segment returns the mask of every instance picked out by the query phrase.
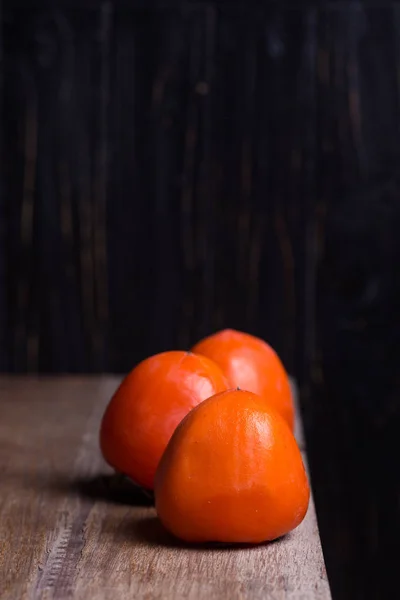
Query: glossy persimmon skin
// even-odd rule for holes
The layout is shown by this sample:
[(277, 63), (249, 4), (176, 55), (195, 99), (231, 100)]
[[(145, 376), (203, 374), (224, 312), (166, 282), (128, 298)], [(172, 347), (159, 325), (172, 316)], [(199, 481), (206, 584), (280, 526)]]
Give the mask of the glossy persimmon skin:
[(162, 454), (176, 427), (191, 409), (207, 398), (228, 388), (226, 379), (218, 366), (206, 357), (180, 351), (169, 351), (150, 357), (138, 364), (125, 378), (109, 403), (102, 420), (100, 432), (100, 447), (105, 460), (118, 471), (128, 476), (140, 485), (148, 489), (152, 490), (155, 472)]
[(239, 388), (259, 394), (270, 402), (286, 420), (293, 431), (295, 412), (289, 378), (281, 360), (271, 346), (257, 337), (231, 329), (227, 329), (216, 333), (200, 341), (192, 348), (192, 352), (206, 356), (218, 364), (227, 378), (231, 388)]
[(293, 435), (285, 420), (260, 397), (249, 392), (239, 390), (223, 392), (207, 400), (191, 411), (175, 431), (160, 462), (155, 479), (156, 510), (163, 525), (176, 537), (188, 542), (259, 543), (276, 539), (298, 526), (306, 515), (309, 502), (310, 490), (300, 451)]

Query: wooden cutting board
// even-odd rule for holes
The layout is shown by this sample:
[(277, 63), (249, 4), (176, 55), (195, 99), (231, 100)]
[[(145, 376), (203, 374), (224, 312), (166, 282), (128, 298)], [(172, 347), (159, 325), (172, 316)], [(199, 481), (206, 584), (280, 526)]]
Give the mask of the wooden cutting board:
[[(114, 377), (6, 378), (0, 378), (0, 596), (1, 600), (48, 599), (110, 600), (145, 599), (217, 599), (325, 600), (331, 597), (322, 553), (313, 501), (304, 522), (293, 532), (276, 542), (254, 547), (187, 547), (173, 540), (160, 526), (154, 509), (143, 495), (124, 479), (117, 481), (102, 459), (98, 447), (98, 428), (104, 408), (120, 380)], [(305, 457), (300, 420), (297, 421), (296, 432)]]

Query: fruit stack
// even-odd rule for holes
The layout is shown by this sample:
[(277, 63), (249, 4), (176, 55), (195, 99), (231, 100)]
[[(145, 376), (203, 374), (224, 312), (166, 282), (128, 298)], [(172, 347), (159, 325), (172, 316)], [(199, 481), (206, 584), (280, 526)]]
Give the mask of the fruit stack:
[(126, 475), (143, 488), (154, 491), (157, 513), (165, 528), (185, 542), (259, 543), (276, 539), (297, 527), (306, 515), (310, 493), (308, 482), (300, 451), (294, 436), (294, 407), (289, 378), (276, 352), (264, 341), (248, 334), (232, 330), (224, 330), (210, 336), (196, 344), (190, 352), (169, 351), (145, 359), (126, 376), (107, 407), (101, 423), (100, 444), (104, 458), (115, 470)]

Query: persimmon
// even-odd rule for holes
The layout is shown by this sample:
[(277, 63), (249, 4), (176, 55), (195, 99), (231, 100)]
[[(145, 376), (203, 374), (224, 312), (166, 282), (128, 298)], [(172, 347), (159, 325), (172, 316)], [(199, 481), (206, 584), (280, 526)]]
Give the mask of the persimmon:
[(183, 420), (174, 433), (158, 466), (155, 481), (155, 498), (158, 515), (165, 528), (177, 537), (188, 542), (260, 543), (281, 537), (299, 525), (306, 514), (310, 495), (308, 482), (300, 451), (293, 435), (286, 422), (275, 409), (256, 394), (240, 390), (228, 390), (206, 400), (191, 411)]
[(100, 447), (106, 461), (119, 472), (123, 473), (145, 488), (153, 490), (153, 481), (157, 466), (163, 452), (177, 425), (190, 410), (202, 401), (218, 392), (229, 389), (226, 379), (218, 366), (208, 358), (181, 351), (169, 351), (149, 357), (140, 363), (126, 376), (112, 398), (103, 416), (100, 432)]
[(192, 348), (192, 352), (206, 356), (218, 364), (227, 378), (231, 388), (239, 388), (259, 394), (270, 402), (287, 421), (293, 431), (294, 425), (294, 407), (289, 378), (279, 357), (272, 347), (264, 341), (252, 335), (230, 329), (226, 329), (209, 336), (200, 341)]

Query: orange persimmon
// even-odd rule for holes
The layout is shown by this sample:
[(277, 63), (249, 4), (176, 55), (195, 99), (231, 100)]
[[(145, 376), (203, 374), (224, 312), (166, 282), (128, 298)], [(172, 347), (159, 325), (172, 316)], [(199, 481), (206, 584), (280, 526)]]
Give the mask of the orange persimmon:
[(153, 489), (153, 479), (158, 463), (167, 444), (176, 427), (191, 409), (204, 400), (218, 392), (228, 389), (228, 384), (220, 368), (208, 358), (181, 351), (169, 351), (147, 358), (136, 366), (125, 378), (109, 403), (102, 420), (100, 434), (100, 445), (105, 460), (118, 471), (128, 476), (140, 485), (148, 489)]
[(306, 515), (310, 494), (308, 482), (300, 451), (293, 435), (286, 422), (274, 408), (258, 395), (243, 390), (230, 390), (213, 396), (192, 410), (176, 429), (158, 466), (155, 481), (155, 496), (158, 515), (165, 528), (178, 538), (188, 542), (260, 543), (278, 538), (298, 526)]
[(192, 348), (192, 352), (206, 356), (218, 364), (227, 378), (231, 388), (241, 387), (239, 388), (253, 392), (263, 397), (277, 409), (293, 430), (294, 426), (294, 407), (289, 378), (281, 361), (277, 354), (271, 346), (262, 340), (249, 334), (230, 329), (226, 329), (209, 336), (200, 341)]

